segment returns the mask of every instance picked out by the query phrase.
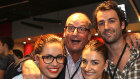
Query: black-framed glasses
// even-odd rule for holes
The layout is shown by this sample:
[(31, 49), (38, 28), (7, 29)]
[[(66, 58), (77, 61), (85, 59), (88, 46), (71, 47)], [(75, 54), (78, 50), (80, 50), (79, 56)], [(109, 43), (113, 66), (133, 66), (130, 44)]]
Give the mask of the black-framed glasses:
[(63, 64), (64, 62), (65, 56), (63, 55), (59, 55), (55, 57), (51, 55), (45, 56), (43, 56), (39, 54), (37, 55), (42, 58), (45, 64), (49, 64), (53, 62), (55, 58), (56, 60), (56, 62), (60, 64)]
[(91, 30), (84, 27), (79, 27), (69, 26), (64, 27), (66, 28), (68, 32), (74, 32), (76, 28), (79, 33), (84, 33), (85, 31), (89, 31)]

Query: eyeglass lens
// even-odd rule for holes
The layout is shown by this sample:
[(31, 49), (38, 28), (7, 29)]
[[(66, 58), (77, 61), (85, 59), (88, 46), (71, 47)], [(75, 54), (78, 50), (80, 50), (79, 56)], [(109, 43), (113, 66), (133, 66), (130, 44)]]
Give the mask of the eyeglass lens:
[(55, 57), (51, 55), (47, 56), (42, 56), (42, 57), (44, 61), (44, 63), (48, 64), (53, 62), (54, 60), (55, 58), (56, 60), (56, 62), (61, 64), (61, 62), (62, 64), (64, 60), (64, 56), (60, 55), (59, 55)]
[(69, 32), (74, 32), (75, 30), (76, 28), (78, 32), (82, 33), (86, 31), (87, 29), (84, 27), (79, 27), (67, 26), (68, 33)]

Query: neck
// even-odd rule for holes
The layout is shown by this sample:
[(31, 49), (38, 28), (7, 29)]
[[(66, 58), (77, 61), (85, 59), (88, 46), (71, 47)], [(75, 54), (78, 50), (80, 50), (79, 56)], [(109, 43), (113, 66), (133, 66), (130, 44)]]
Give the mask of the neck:
[[(112, 60), (114, 65), (116, 66), (123, 51), (126, 43), (124, 39), (120, 40), (115, 43), (111, 44), (106, 44), (107, 47), (109, 51), (109, 55), (108, 53), (110, 59)], [(118, 66), (120, 72), (122, 72), (128, 61), (131, 55), (130, 51), (129, 50), (127, 46), (122, 57)]]
[(12, 54), (13, 54), (12, 50), (7, 50), (5, 53), (5, 55)]
[(42, 75), (42, 78), (40, 79), (51, 79), (53, 78), (49, 78), (46, 76)]
[(122, 37), (121, 39), (114, 43), (110, 44), (105, 43), (105, 44), (107, 47), (109, 51), (109, 55), (108, 53), (110, 59), (112, 60), (116, 58), (119, 58), (121, 54), (126, 43), (124, 39)]
[(82, 50), (81, 52), (69, 52), (72, 57), (72, 58), (75, 64), (77, 62), (82, 54)]

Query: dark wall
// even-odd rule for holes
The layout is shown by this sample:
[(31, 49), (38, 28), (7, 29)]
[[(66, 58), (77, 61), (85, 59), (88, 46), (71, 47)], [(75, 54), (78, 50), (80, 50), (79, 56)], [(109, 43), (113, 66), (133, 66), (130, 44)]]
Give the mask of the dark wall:
[[(126, 11), (127, 19), (128, 23), (138, 23), (139, 21), (137, 16), (129, 0), (112, 0), (115, 1), (119, 4), (125, 4), (126, 5), (125, 9), (126, 7)], [(140, 0), (137, 0), (139, 3), (140, 5)]]

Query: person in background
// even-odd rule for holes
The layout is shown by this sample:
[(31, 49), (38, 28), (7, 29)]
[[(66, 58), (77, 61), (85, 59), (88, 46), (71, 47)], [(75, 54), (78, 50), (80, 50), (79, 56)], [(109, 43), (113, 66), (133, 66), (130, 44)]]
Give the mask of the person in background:
[[(65, 55), (65, 51), (63, 42), (61, 38), (55, 35), (51, 34), (47, 34), (47, 35), (40, 36), (40, 37), (36, 42), (34, 48), (34, 53), (35, 53), (34, 55), (35, 61), (37, 65), (40, 70), (42, 75), (42, 79), (52, 79), (57, 78), (57, 77), (63, 68), (64, 66)], [(19, 75), (13, 78), (14, 79), (22, 79), (22, 74)]]
[[(83, 79), (83, 77), (81, 73), (81, 68), (80, 68), (82, 57), (82, 52), (85, 46), (90, 40), (91, 36), (91, 32), (90, 30), (92, 25), (90, 20), (87, 16), (86, 14), (80, 12), (76, 12), (76, 13), (71, 14), (67, 19), (64, 30), (64, 40), (66, 51), (66, 57), (68, 61), (67, 62), (66, 66), (64, 66), (63, 77), (63, 78), (61, 77), (60, 79)], [(41, 74), (39, 69), (38, 68), (32, 60), (26, 60), (26, 61), (22, 63), (22, 69), (23, 77), (26, 79), (31, 78), (35, 79), (39, 79), (41, 78)], [(133, 40), (135, 44), (135, 42), (137, 40)], [(139, 37), (138, 39), (140, 39)], [(137, 39), (137, 36), (136, 37)], [(29, 64), (31, 65), (28, 65)]]
[(103, 39), (105, 43), (105, 44), (109, 51), (108, 53), (109, 59), (109, 63), (108, 72), (110, 76), (110, 79), (140, 79), (140, 47), (139, 49), (137, 45), (137, 49), (133, 49), (135, 48), (133, 46), (131, 50), (130, 48), (126, 42), (126, 38), (125, 40), (123, 34), (126, 30), (125, 29), (127, 25), (127, 22), (123, 11), (118, 7), (117, 8), (117, 3), (113, 1), (105, 1), (99, 5), (96, 9), (93, 16), (94, 16), (94, 22), (95, 26), (98, 31), (99, 34)]
[(1, 79), (5, 78), (4, 77), (5, 72), (8, 66), (13, 62), (16, 62), (14, 61), (18, 58), (13, 54), (12, 50), (14, 46), (14, 40), (10, 37), (1, 37), (0, 40), (0, 75), (1, 73), (0, 78)]
[(84, 79), (109, 79), (109, 76), (107, 72), (106, 72), (108, 65), (108, 51), (105, 45), (99, 41), (91, 40), (85, 47), (82, 54), (82, 59), (81, 68), (82, 74), (84, 77)]
[(21, 50), (17, 49), (13, 49), (13, 53), (20, 59), (23, 58), (23, 54)]
[(13, 51), (14, 44), (14, 40), (10, 37), (1, 37), (0, 40), (0, 56), (5, 56), (9, 54), (13, 54), (12, 49)]

